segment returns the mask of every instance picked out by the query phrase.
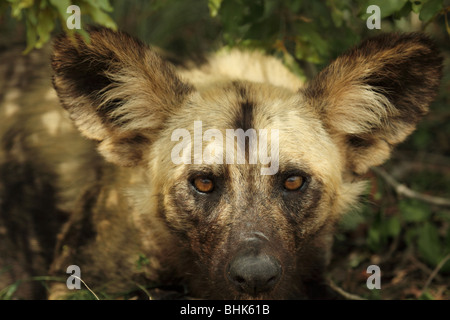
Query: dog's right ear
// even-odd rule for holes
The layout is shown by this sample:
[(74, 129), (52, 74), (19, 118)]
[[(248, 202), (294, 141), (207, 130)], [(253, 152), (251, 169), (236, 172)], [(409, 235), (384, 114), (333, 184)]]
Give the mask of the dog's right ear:
[(357, 174), (364, 174), (370, 166), (380, 165), (388, 158), (393, 147), (404, 140), (414, 130), (417, 123), (427, 112), (430, 104), (438, 92), (442, 70), (442, 59), (435, 43), (425, 35), (420, 33), (407, 33), (405, 34), (384, 34), (365, 40), (358, 46), (344, 53), (323, 70), (318, 75), (303, 91), (309, 103), (316, 111), (333, 138), (337, 141), (345, 157), (347, 169)]
[(124, 33), (103, 28), (90, 30), (90, 42), (86, 43), (81, 37), (76, 36), (74, 40), (62, 35), (55, 40), (52, 58), (52, 65), (54, 72), (53, 83), (62, 104), (69, 113), (79, 130), (87, 137), (99, 142), (99, 151), (111, 162), (125, 166), (132, 166), (140, 164), (144, 158), (144, 153), (153, 139), (153, 135), (161, 128), (165, 120), (184, 100), (194, 89), (181, 81), (170, 64), (166, 62), (156, 53), (138, 40)]

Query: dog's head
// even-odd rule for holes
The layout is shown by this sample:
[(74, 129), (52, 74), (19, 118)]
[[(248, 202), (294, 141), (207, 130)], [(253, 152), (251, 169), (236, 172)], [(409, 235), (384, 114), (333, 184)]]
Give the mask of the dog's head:
[(62, 103), (79, 129), (86, 137), (98, 141), (98, 149), (107, 160), (122, 166), (143, 166), (148, 171), (151, 183), (148, 193), (156, 199), (159, 218), (191, 253), (196, 272), (189, 277), (194, 295), (215, 298), (290, 298), (308, 295), (308, 282), (318, 281), (325, 265), (335, 223), (343, 212), (356, 202), (364, 187), (355, 177), (365, 173), (369, 167), (382, 164), (389, 156), (392, 147), (404, 140), (414, 129), (417, 122), (426, 112), (438, 89), (442, 62), (434, 43), (422, 34), (388, 34), (369, 39), (339, 57), (307, 85), (295, 92), (268, 84), (238, 80), (221, 81), (197, 87), (179, 76), (173, 67), (145, 45), (125, 34), (99, 29), (91, 32), (89, 45), (78, 39), (76, 44), (64, 37), (56, 39), (52, 63), (55, 72), (54, 84)]

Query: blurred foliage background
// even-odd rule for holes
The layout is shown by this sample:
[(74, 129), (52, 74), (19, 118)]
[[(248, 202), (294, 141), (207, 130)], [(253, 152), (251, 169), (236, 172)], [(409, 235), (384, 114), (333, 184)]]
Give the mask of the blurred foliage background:
[[(449, 102), (450, 96), (450, 0), (329, 0), (317, 1), (293, 0), (71, 0), (0, 0), (0, 50), (7, 50), (14, 46), (22, 46), (25, 53), (38, 49), (47, 44), (53, 35), (59, 32), (78, 32), (88, 39), (84, 30), (68, 30), (65, 23), (70, 14), (65, 11), (73, 3), (81, 8), (82, 28), (89, 24), (97, 24), (126, 31), (155, 46), (162, 48), (176, 61), (187, 59), (201, 62), (207, 53), (225, 47), (257, 48), (278, 57), (298, 76), (308, 80), (339, 54), (362, 39), (383, 32), (426, 31), (437, 41), (445, 60), (444, 75), (439, 96), (431, 107), (431, 111), (411, 137), (397, 148), (391, 160), (380, 170), (373, 170), (367, 175), (370, 185), (363, 209), (345, 216), (337, 236), (329, 276), (335, 284), (344, 290), (369, 299), (450, 299), (450, 115)], [(382, 273), (382, 290), (368, 290), (366, 284), (366, 269), (371, 264), (379, 265)], [(366, 13), (368, 5), (379, 5), (381, 15), (381, 30), (369, 29), (365, 22), (373, 13)], [(415, 192), (411, 195), (401, 191), (406, 187)], [(438, 201), (430, 201), (426, 196), (437, 197)], [(403, 185), (395, 189), (395, 180)]]

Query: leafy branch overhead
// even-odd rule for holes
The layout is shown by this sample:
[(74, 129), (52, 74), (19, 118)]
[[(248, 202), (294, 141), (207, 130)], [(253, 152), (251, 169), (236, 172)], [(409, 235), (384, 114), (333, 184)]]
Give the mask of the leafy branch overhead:
[(35, 48), (40, 48), (50, 40), (52, 31), (54, 30), (57, 22), (59, 22), (61, 27), (70, 34), (77, 32), (87, 39), (89, 34), (82, 29), (67, 29), (66, 22), (72, 12), (67, 13), (69, 6), (76, 5), (81, 8), (81, 15), (90, 18), (90, 22), (104, 26), (109, 28), (116, 29), (116, 24), (108, 14), (108, 12), (112, 12), (113, 9), (108, 0), (98, 0), (96, 1), (88, 0), (8, 0), (0, 6), (0, 14), (7, 9), (6, 4), (9, 4), (10, 8), (11, 16), (25, 23), (27, 32), (27, 46), (24, 53), (28, 53)]
[(316, 1), (292, 0), (261, 0), (257, 1), (235, 0), (208, 0), (210, 14), (221, 21), (223, 28), (223, 36), (227, 45), (232, 46), (238, 45), (259, 47), (279, 54), (288, 62), (294, 59), (307, 61), (316, 64), (320, 64), (337, 55), (334, 51), (338, 48), (348, 47), (356, 41), (360, 32), (357, 26), (365, 25), (364, 21), (372, 14), (365, 12), (370, 5), (376, 5), (380, 8), (381, 18), (399, 19), (413, 13), (417, 14), (425, 27), (431, 22), (442, 16), (445, 17), (447, 33), (450, 33), (446, 14), (450, 11), (450, 6), (444, 7), (444, 0), (372, 0), (358, 1), (338, 0)]
[[(360, 27), (365, 25), (364, 21), (371, 15), (366, 12), (368, 5), (379, 5), (382, 19), (399, 19), (413, 13), (417, 14), (425, 28), (431, 22), (444, 17), (446, 30), (450, 34), (447, 15), (450, 11), (450, 5), (444, 3), (444, 0), (334, 0), (320, 1), (286, 0), (203, 0), (208, 7), (212, 18), (221, 25), (224, 45), (235, 46), (256, 47), (278, 55), (283, 58), (285, 63), (299, 75), (303, 73), (295, 61), (301, 60), (315, 64), (322, 64), (337, 55), (338, 49), (351, 46), (357, 41), (361, 33)], [(12, 17), (25, 23), (27, 32), (27, 53), (34, 48), (40, 48), (49, 41), (52, 32), (58, 23), (62, 29), (70, 34), (77, 32), (87, 39), (89, 35), (82, 29), (67, 29), (66, 22), (71, 14), (66, 12), (69, 5), (76, 5), (80, 8), (83, 24), (92, 23), (116, 29), (116, 24), (110, 15), (114, 9), (109, 0), (7, 0), (0, 4), (0, 13), (9, 12)], [(153, 7), (155, 11), (170, 5), (176, 5), (176, 1), (152, 1), (158, 4)]]

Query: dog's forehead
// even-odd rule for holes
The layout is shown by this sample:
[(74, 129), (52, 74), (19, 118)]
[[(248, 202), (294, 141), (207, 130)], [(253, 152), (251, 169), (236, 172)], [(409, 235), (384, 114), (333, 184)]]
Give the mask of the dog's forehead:
[(216, 129), (225, 132), (226, 129), (241, 129), (245, 131), (249, 129), (283, 129), (287, 124), (289, 128), (296, 125), (294, 114), (304, 113), (303, 117), (311, 117), (311, 113), (306, 107), (302, 108), (305, 103), (302, 95), (289, 89), (268, 84), (242, 81), (231, 81), (212, 84), (206, 87), (202, 87), (192, 93), (185, 101), (182, 107), (178, 109), (175, 117), (171, 119), (172, 126), (189, 128), (193, 129), (193, 121), (201, 121), (203, 130)]
[[(276, 153), (279, 167), (271, 166), (276, 172), (281, 171), (285, 168), (298, 168), (314, 175), (318, 174), (324, 182), (330, 179), (324, 175), (330, 175), (339, 170), (340, 162), (336, 148), (317, 115), (305, 102), (301, 93), (270, 85), (237, 81), (212, 86), (198, 91), (192, 95), (172, 121), (171, 132), (175, 129), (186, 129), (190, 136), (191, 163), (185, 165), (187, 171), (194, 168), (195, 158), (204, 160), (205, 153), (214, 155), (223, 160), (223, 164), (211, 164), (212, 171), (221, 171), (220, 167), (224, 165), (230, 165), (235, 177), (246, 176), (256, 172), (261, 175), (261, 168), (269, 167), (275, 158), (270, 156), (272, 152)], [(237, 155), (239, 146), (237, 142), (240, 133), (245, 143), (245, 162), (249, 163), (253, 158), (253, 163), (247, 166), (237, 163)], [(228, 144), (231, 140), (234, 152), (232, 163), (227, 163)], [(262, 164), (260, 160), (264, 157), (270, 158), (269, 163)], [(202, 148), (194, 148), (196, 142), (201, 144)], [(179, 142), (171, 140), (173, 145)]]
[[(254, 130), (259, 142), (260, 138), (266, 135), (268, 146), (272, 143), (272, 133), (277, 130), (280, 161), (280, 166), (287, 165), (300, 165), (304, 162), (304, 167), (317, 168), (317, 170), (325, 171), (326, 162), (333, 162), (337, 165), (337, 150), (317, 113), (308, 105), (300, 92), (294, 92), (288, 89), (265, 84), (236, 81), (224, 86), (218, 91), (208, 92), (201, 97), (214, 111), (214, 106), (218, 106), (217, 113), (210, 111), (209, 115), (204, 118), (203, 129), (216, 128), (224, 132), (228, 129), (242, 129), (245, 133), (250, 129)], [(255, 148), (252, 152), (260, 152)]]

